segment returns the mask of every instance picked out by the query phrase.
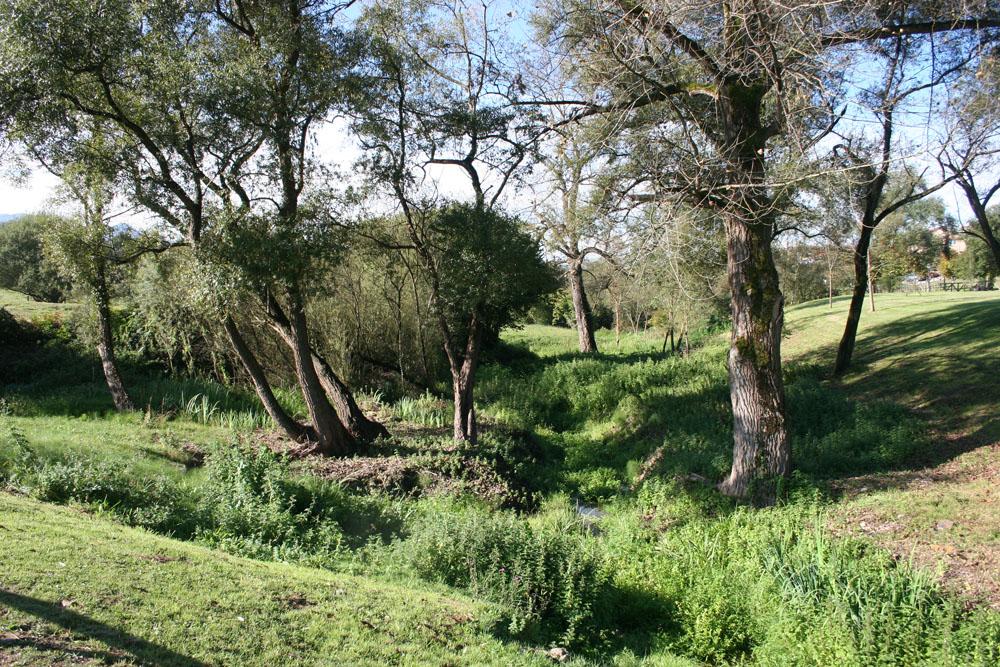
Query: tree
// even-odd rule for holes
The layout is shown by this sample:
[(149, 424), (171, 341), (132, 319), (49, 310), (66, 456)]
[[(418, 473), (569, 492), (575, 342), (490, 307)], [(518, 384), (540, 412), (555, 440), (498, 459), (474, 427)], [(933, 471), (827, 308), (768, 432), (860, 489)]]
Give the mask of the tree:
[[(906, 103), (912, 98), (952, 79), (971, 60), (971, 55), (960, 51), (940, 64), (932, 59), (930, 77), (926, 73), (925, 45), (920, 41), (900, 34), (894, 40), (870, 46), (870, 51), (885, 62), (884, 79), (874, 90), (865, 90), (861, 96), (880, 125), (881, 135), (876, 142), (847, 140), (834, 148), (834, 159), (844, 167), (858, 222), (853, 261), (855, 280), (845, 328), (839, 344), (834, 369), (836, 375), (843, 374), (850, 367), (865, 297), (874, 281), (870, 275), (872, 237), (877, 227), (888, 217), (903, 207), (927, 196), (943, 187), (952, 178), (942, 177), (937, 183), (928, 186), (924, 182), (924, 171), (918, 172), (908, 162), (893, 171), (901, 147), (897, 135), (897, 118), (906, 113)], [(895, 187), (889, 188), (891, 176), (895, 181)]]
[[(213, 75), (219, 70), (203, 68), (212, 50), (206, 6), (139, 3), (123, 0), (99, 6), (83, 2), (59, 3), (24, 0), (5, 4), (0, 29), (0, 44), (4, 50), (3, 74), (0, 78), (0, 116), (7, 140), (28, 148), (56, 168), (73, 162), (81, 119), (103, 122), (106, 135), (113, 133), (116, 152), (105, 156), (104, 173), (114, 173), (127, 182), (128, 197), (160, 218), (177, 237), (198, 248), (213, 197), (226, 197), (227, 174), (238, 172), (251, 159), (259, 138), (242, 134), (214, 112), (209, 91), (223, 88)], [(290, 437), (302, 438), (307, 431), (287, 414), (275, 397), (266, 376), (229, 315), (220, 317), (267, 412)]]
[[(1000, 271), (990, 248), (984, 240), (975, 236), (970, 236), (965, 252), (954, 253), (949, 262), (952, 270), (957, 278), (968, 280), (977, 280), (983, 287), (992, 288), (994, 280)], [(994, 234), (1000, 234), (996, 206), (988, 210), (988, 218)]]
[(936, 238), (934, 232), (946, 233), (955, 223), (946, 212), (942, 201), (934, 197), (913, 203), (896, 211), (882, 223), (873, 239), (871, 250), (873, 273), (872, 280), (888, 290), (897, 288), (904, 278), (910, 274), (925, 280), (936, 269), (947, 248), (944, 239)]
[[(538, 243), (521, 228), (519, 221), (494, 210), (484, 209), (468, 204), (450, 204), (434, 211), (427, 227), (428, 245), (435, 270), (430, 279), (438, 283), (437, 308), (446, 340), (445, 350), (452, 376), (455, 438), (475, 443), (477, 434), (474, 400), (475, 376), (484, 335), (495, 335), (503, 327), (524, 316), (540, 298), (556, 289), (556, 278), (542, 257)], [(455, 342), (465, 340), (467, 346), (457, 355)]]
[(942, 167), (950, 173), (962, 191), (972, 211), (978, 229), (963, 225), (963, 233), (982, 241), (992, 254), (995, 270), (1000, 273), (1000, 238), (992, 225), (989, 213), (990, 203), (1000, 188), (1000, 179), (995, 176), (998, 152), (1000, 148), (1000, 114), (996, 107), (996, 97), (1000, 87), (1000, 64), (995, 47), (982, 61), (975, 72), (964, 77), (958, 93), (948, 109), (947, 117), (950, 127), (945, 139), (946, 147), (938, 159)]
[(221, 298), (220, 319), (261, 400), (274, 421), (292, 438), (316, 437), (323, 452), (346, 452), (354, 441), (386, 432), (361, 414), (348, 390), (309, 342), (302, 275), (325, 250), (318, 247), (329, 235), (310, 235), (325, 222), (316, 210), (299, 205), (314, 175), (310, 149), (315, 125), (324, 121), (349, 90), (351, 42), (337, 26), (342, 5), (295, 0), (278, 4), (243, 2), (148, 3), (117, 0), (112, 7), (22, 0), (11, 3), (1, 36), (12, 57), (5, 58), (0, 115), (18, 142), (58, 155), (60, 146), (74, 143), (79, 117), (99, 119), (113, 129), (118, 148), (106, 170), (128, 181), (129, 197), (169, 224), (174, 236), (199, 249), (231, 233), (255, 233), (258, 251), (269, 239), (283, 242), (286, 250), (299, 241), (299, 251), (285, 255), (297, 259), (280, 276), (268, 271), (251, 277), (248, 266), (230, 267), (257, 289), (250, 296), (296, 357), (299, 384), (314, 423), (308, 429), (291, 418), (275, 398), (264, 368), (251, 350), (231, 313), (238, 304)]
[(837, 2), (794, 4), (737, 0), (715, 3), (653, 3), (630, 0), (583, 1), (567, 0), (550, 5), (544, 26), (562, 42), (570, 58), (583, 62), (586, 98), (575, 100), (554, 94), (551, 104), (576, 105), (575, 119), (598, 114), (624, 114), (645, 131), (635, 146), (652, 148), (639, 154), (648, 159), (646, 186), (650, 199), (679, 197), (722, 218), (726, 229), (733, 329), (729, 359), (730, 391), (734, 422), (733, 469), (719, 487), (724, 493), (744, 497), (755, 483), (786, 476), (791, 468), (780, 354), (783, 302), (771, 246), (777, 216), (789, 185), (777, 168), (782, 164), (795, 165), (825, 134), (831, 123), (832, 99), (838, 88), (837, 76), (859, 44), (893, 41), (901, 34), (917, 36), (1000, 26), (994, 15), (981, 19), (958, 13), (966, 8)]
[[(475, 300), (454, 301), (455, 292), (449, 281), (468, 282), (448, 268), (458, 257), (442, 261), (437, 244), (444, 243), (440, 221), (451, 221), (450, 228), (472, 231), (475, 222), (500, 230), (507, 224), (499, 210), (501, 198), (533, 150), (537, 135), (530, 108), (513, 105), (508, 101), (518, 93), (517, 73), (505, 66), (497, 7), (488, 3), (474, 10), (464, 3), (398, 1), (376, 4), (363, 21), (370, 36), (370, 78), (366, 94), (356, 104), (354, 127), (366, 152), (359, 165), (373, 186), (388, 190), (402, 227), (406, 241), (400, 245), (390, 233), (382, 245), (413, 252), (426, 280), (452, 378), (455, 440), (475, 442), (477, 434), (473, 392), (475, 373), (485, 336), (497, 334), (502, 323), (483, 312)], [(469, 206), (455, 208), (426, 177), (433, 170), (460, 175)], [(504, 265), (491, 260), (487, 252), (501, 249), (488, 242), (478, 249), (463, 248), (492, 272), (475, 271), (498, 294), (504, 289)], [(460, 213), (470, 218), (461, 225), (455, 217)]]
[[(56, 219), (46, 232), (47, 252), (70, 279), (86, 288), (96, 307), (98, 319), (98, 351), (104, 376), (116, 410), (122, 412), (134, 410), (134, 404), (124, 385), (115, 353), (111, 301), (113, 287), (123, 279), (125, 266), (145, 251), (142, 239), (134, 237), (129, 228), (116, 228), (114, 224), (115, 212), (111, 209), (114, 196), (113, 186), (100, 174), (81, 165), (69, 168), (61, 174), (65, 187), (80, 208), (79, 217)], [(162, 248), (157, 238), (149, 248)]]
[(53, 216), (36, 214), (23, 216), (0, 225), (0, 287), (21, 293), (37, 301), (54, 302), (61, 302), (65, 300), (71, 286), (60, 274), (57, 268), (44, 257), (42, 237), (45, 229), (58, 220)]
[(562, 256), (567, 264), (566, 274), (581, 353), (597, 352), (592, 311), (585, 288), (583, 276), (585, 262), (590, 255), (596, 254), (610, 261), (612, 257), (612, 241), (617, 225), (612, 213), (602, 200), (606, 193), (601, 184), (601, 165), (608, 160), (606, 138), (600, 127), (593, 123), (588, 127), (584, 125), (567, 128), (552, 140), (549, 152), (542, 154), (542, 166), (547, 176), (535, 206), (535, 221), (541, 238), (548, 248)]

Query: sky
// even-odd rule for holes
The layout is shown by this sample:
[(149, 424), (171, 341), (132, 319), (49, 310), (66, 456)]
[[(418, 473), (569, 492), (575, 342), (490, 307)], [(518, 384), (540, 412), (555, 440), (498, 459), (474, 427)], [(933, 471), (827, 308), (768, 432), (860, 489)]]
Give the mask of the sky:
[(58, 185), (58, 180), (55, 176), (41, 168), (34, 168), (27, 179), (15, 179), (11, 174), (0, 172), (0, 215), (12, 215), (39, 212), (53, 208), (51, 201)]
[[(0, 164), (0, 217), (52, 210), (56, 208), (52, 200), (58, 186), (58, 179), (40, 167), (30, 168), (27, 176), (17, 180), (8, 165)], [(349, 174), (351, 166), (360, 155), (360, 147), (350, 138), (345, 122), (334, 121), (320, 128), (316, 135), (318, 155), (323, 159), (338, 166)], [(495, 0), (493, 9), (508, 18), (505, 28), (516, 44), (529, 39), (527, 26), (523, 17), (530, 13), (520, 0)], [(440, 193), (452, 198), (465, 198), (468, 193), (468, 181), (460, 169), (453, 167), (442, 167), (431, 170), (428, 176)], [(971, 220), (971, 211), (960, 188), (949, 184), (936, 193), (942, 200), (947, 210), (964, 222)], [(917, 143), (931, 135), (943, 132), (943, 127), (935, 127), (937, 122), (932, 114), (926, 114), (908, 127), (901, 123), (897, 131)], [(864, 110), (852, 110), (848, 123), (855, 127), (874, 121), (870, 116), (866, 120)], [(521, 214), (531, 205), (526, 193), (506, 203)], [(928, 157), (914, 156), (917, 163), (928, 163), (928, 180), (933, 180), (937, 170)], [(856, 83), (864, 84), (870, 75), (862, 65), (853, 72)]]

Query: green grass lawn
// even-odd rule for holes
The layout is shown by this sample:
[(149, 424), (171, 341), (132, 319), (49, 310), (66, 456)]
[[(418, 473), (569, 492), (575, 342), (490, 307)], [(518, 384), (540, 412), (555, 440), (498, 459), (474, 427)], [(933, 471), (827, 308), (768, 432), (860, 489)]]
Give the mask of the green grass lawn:
[[(755, 511), (719, 497), (708, 483), (725, 475), (731, 458), (731, 426), (726, 379), (727, 334), (704, 335), (690, 356), (664, 353), (659, 333), (624, 334), (616, 349), (614, 332), (598, 331), (600, 355), (578, 355), (572, 329), (532, 325), (504, 333), (503, 363), (485, 363), (477, 380), (477, 404), (485, 426), (478, 455), (530, 499), (517, 515), (467, 498), (453, 501), (420, 494), (471, 461), (449, 458), (447, 398), (427, 396), (380, 407), (402, 434), (399, 452), (443, 459), (447, 467), (420, 472), (403, 493), (347, 491), (314, 479), (255, 472), (253, 459), (235, 459), (227, 486), (218, 487), (218, 468), (187, 470), (184, 443), (229, 452), (235, 439), (247, 440), (260, 415), (248, 394), (202, 381), (130, 375), (128, 381), (149, 412), (115, 415), (90, 362), (44, 351), (60, 368), (35, 377), (28, 362), (18, 383), (4, 386), (6, 433), (16, 432), (48, 467), (15, 483), (37, 497), (64, 497), (68, 509), (0, 494), (0, 647), (23, 664), (57, 664), (73, 655), (104, 662), (136, 660), (156, 664), (543, 664), (537, 651), (560, 643), (558, 626), (505, 644), (509, 619), (495, 625), (496, 607), (531, 599), (506, 570), (563, 583), (569, 614), (583, 609), (591, 624), (572, 650), (576, 663), (621, 665), (732, 664), (993, 664), (1000, 655), (1000, 616), (975, 613), (939, 591), (933, 577), (943, 572), (950, 591), (990, 602), (1000, 567), (994, 496), (997, 483), (996, 410), (1000, 299), (994, 294), (880, 295), (877, 312), (864, 312), (854, 368), (842, 381), (828, 376), (847, 303), (817, 302), (789, 308), (785, 352), (793, 458), (797, 471), (783, 507)], [(102, 484), (121, 484), (100, 463), (122, 464), (135, 485), (114, 497), (176, 505), (163, 524), (136, 521), (135, 508), (100, 501)], [(170, 522), (199, 498), (209, 498), (224, 511), (194, 529), (173, 532)], [(587, 529), (572, 508), (579, 501), (607, 511), (598, 531)], [(467, 582), (441, 569), (464, 553), (478, 568)], [(322, 521), (332, 521), (348, 547), (323, 552)], [(565, 574), (594, 561), (606, 568), (602, 585)], [(145, 525), (219, 550), (123, 527), (113, 521)], [(0, 442), (0, 467), (18, 457), (17, 447)], [(247, 560), (225, 552), (300, 565)], [(869, 549), (873, 541), (896, 553)], [(90, 461), (78, 470), (63, 462)]]
[(79, 305), (74, 303), (52, 303), (35, 301), (23, 294), (0, 288), (0, 308), (6, 309), (16, 317), (23, 319), (30, 319), (38, 316), (56, 314), (64, 316), (69, 315)]
[(0, 495), (0, 665), (88, 664), (211, 665), (443, 665), (447, 664), (542, 665), (549, 661), (518, 646), (500, 643), (481, 627), (482, 607), (465, 598), (409, 583), (405, 585), (285, 565), (248, 560), (118, 526), (73, 509), (59, 508), (12, 496)]
[[(918, 415), (928, 431), (927, 447), (909, 465), (894, 471), (866, 473), (840, 483), (847, 497), (838, 509), (837, 525), (853, 534), (863, 535), (938, 573), (950, 588), (1000, 608), (1000, 522), (995, 489), (1000, 482), (1000, 330), (1000, 292), (877, 295), (875, 313), (866, 308), (862, 316), (853, 367), (837, 384), (858, 401), (890, 401), (904, 406)], [(788, 309), (788, 327), (791, 333), (785, 344), (786, 359), (831, 368), (847, 309), (847, 299), (836, 299), (832, 309), (822, 300)]]
[[(997, 408), (997, 391), (1000, 387), (1000, 357), (996, 353), (1000, 344), (1000, 292), (878, 294), (875, 313), (866, 308), (861, 319), (853, 367), (843, 379), (843, 385), (859, 396), (892, 401), (920, 411), (939, 429), (984, 443), (1000, 441), (1000, 412)], [(831, 368), (845, 319), (848, 299), (836, 299), (831, 310), (823, 300), (788, 309), (787, 324), (790, 336), (784, 345), (786, 359), (803, 360)]]
[(127, 415), (104, 415), (11, 417), (10, 421), (26, 436), (29, 445), (41, 456), (54, 459), (96, 458), (130, 464), (143, 474), (162, 474), (177, 476), (186, 474), (184, 463), (188, 458), (183, 449), (184, 444), (193, 444), (201, 448), (230, 441), (234, 434), (221, 427), (201, 424), (185, 419), (147, 421), (141, 412)]

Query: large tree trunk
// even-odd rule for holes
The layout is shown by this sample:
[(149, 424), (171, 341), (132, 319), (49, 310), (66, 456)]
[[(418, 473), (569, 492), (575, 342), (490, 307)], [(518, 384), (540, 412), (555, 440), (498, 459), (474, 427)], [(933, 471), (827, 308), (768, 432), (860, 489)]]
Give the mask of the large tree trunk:
[(305, 440), (310, 435), (308, 429), (290, 416), (278, 402), (268, 381), (264, 370), (250, 349), (232, 317), (226, 316), (224, 323), (224, 328), (235, 351), (246, 371), (250, 377), (259, 398), (265, 409), (278, 427), (290, 438), (297, 441)]
[(859, 323), (863, 309), (865, 296), (869, 285), (868, 258), (872, 236), (875, 228), (870, 224), (862, 224), (860, 234), (854, 251), (854, 265), (855, 281), (844, 332), (840, 341), (834, 369), (835, 375), (842, 375), (850, 366), (854, 350)]
[[(380, 437), (387, 438), (391, 436), (383, 425), (376, 421), (369, 419), (361, 410), (349, 389), (339, 378), (325, 359), (314, 349), (310, 346), (310, 356), (316, 373), (342, 425), (355, 440), (367, 443), (373, 442)], [(282, 307), (272, 295), (268, 294), (265, 300), (269, 317), (275, 330), (290, 348), (294, 350), (296, 343), (289, 320)]]
[(722, 151), (728, 162), (729, 180), (723, 213), (727, 237), (727, 263), (733, 323), (728, 367), (734, 431), (733, 462), (729, 476), (719, 484), (720, 492), (742, 498), (749, 493), (766, 500), (773, 498), (777, 479), (789, 474), (790, 458), (780, 352), (784, 302), (772, 251), (774, 205), (767, 193), (764, 155), (768, 133), (760, 123), (766, 86), (749, 86), (736, 79), (727, 81), (718, 98), (718, 111), (725, 133)]
[(361, 410), (349, 389), (338, 377), (325, 359), (313, 350), (312, 355), (313, 363), (320, 380), (340, 420), (349, 433), (356, 439), (363, 442), (370, 443), (380, 438), (388, 439), (390, 435), (387, 429), (379, 422), (369, 419)]
[(593, 321), (591, 309), (587, 298), (584, 285), (582, 259), (578, 258), (569, 259), (569, 267), (568, 278), (573, 302), (575, 321), (578, 334), (580, 352), (585, 353), (597, 352), (597, 346), (593, 330)]
[(355, 449), (355, 442), (342, 424), (327, 398), (313, 363), (305, 314), (301, 303), (297, 301), (295, 295), (291, 295), (289, 316), (294, 364), (297, 377), (310, 417), (319, 447), (319, 452), (326, 455), (347, 455)]
[[(756, 481), (771, 482), (788, 474), (790, 463), (783, 382), (781, 372), (780, 343), (783, 320), (783, 300), (772, 255), (770, 225), (750, 224), (738, 219), (730, 219), (726, 222), (728, 238), (728, 269), (732, 300), (733, 327), (729, 357), (729, 379), (734, 428), (733, 464), (730, 474), (720, 485), (720, 490), (728, 495), (744, 497)], [(758, 489), (768, 496), (773, 492), (769, 489)]]
[(100, 357), (104, 376), (116, 410), (122, 412), (134, 410), (134, 405), (126, 390), (120, 374), (114, 349), (110, 301), (107, 287), (102, 276), (95, 292), (98, 313), (99, 329), (98, 352)]

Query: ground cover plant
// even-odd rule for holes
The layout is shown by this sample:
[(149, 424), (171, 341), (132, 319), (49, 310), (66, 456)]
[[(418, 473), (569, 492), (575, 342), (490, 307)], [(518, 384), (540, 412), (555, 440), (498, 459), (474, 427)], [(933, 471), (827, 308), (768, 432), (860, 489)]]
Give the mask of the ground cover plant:
[(1000, 535), (997, 531), (1000, 223), (1000, 5), (984, 0), (669, 0), (354, 0), (0, 1), (0, 507), (0, 663), (225, 664), (1000, 665)]
[[(875, 495), (844, 501), (843, 485), (864, 476), (905, 474), (927, 457), (934, 444), (926, 414), (857, 393), (850, 380), (832, 385), (815, 366), (814, 305), (792, 312), (790, 346), (801, 361), (788, 374), (794, 456), (801, 462), (775, 507), (756, 510), (717, 494), (706, 481), (725, 475), (728, 436), (723, 341), (708, 331), (689, 355), (665, 354), (654, 336), (627, 336), (620, 351), (578, 357), (565, 330), (537, 326), (511, 332), (505, 343), (521, 350), (482, 368), (483, 461), (533, 499), (507, 509), (466, 485), (441, 486), (422, 467), (410, 485), (361, 486), (267, 444), (257, 423), (229, 424), (220, 416), (248, 410), (236, 396), (208, 383), (162, 378), (155, 383), (162, 396), (212, 395), (219, 420), (179, 407), (166, 416), (118, 415), (98, 392), (83, 411), (26, 382), (7, 386), (0, 433), (0, 477), (7, 492), (36, 500), (17, 500), (4, 517), (50, 511), (31, 502), (65, 504), (94, 515), (95, 532), (124, 524), (243, 557), (368, 577), (380, 586), (445, 587), (478, 600), (477, 625), (528, 661), (555, 646), (582, 662), (753, 664), (992, 664), (999, 658), (1000, 622), (988, 604), (969, 604), (919, 558), (880, 548), (863, 532), (836, 529), (859, 505), (878, 511), (925, 498), (912, 492), (908, 501)], [(434, 398), (427, 394), (383, 408), (416, 430), (387, 446), (400, 461), (463, 455), (430, 432), (448, 430), (420, 416), (435, 408)], [(32, 549), (51, 535), (19, 529), (10, 549)], [(52, 657), (70, 649), (58, 636), (22, 655)], [(995, 534), (972, 532), (964, 549), (995, 542)], [(68, 397), (83, 395), (93, 376), (63, 389)], [(884, 326), (906, 326), (906, 309), (895, 318), (887, 306)], [(27, 595), (24, 582), (8, 576), (3, 585)], [(26, 607), (7, 605), (10, 618), (23, 619)], [(112, 655), (124, 649), (98, 634)], [(928, 306), (946, 308), (950, 302), (930, 299)], [(422, 648), (416, 662), (435, 660)], [(884, 335), (876, 322), (870, 335)], [(928, 355), (941, 349), (927, 342)]]

